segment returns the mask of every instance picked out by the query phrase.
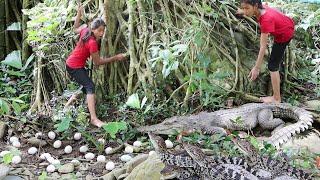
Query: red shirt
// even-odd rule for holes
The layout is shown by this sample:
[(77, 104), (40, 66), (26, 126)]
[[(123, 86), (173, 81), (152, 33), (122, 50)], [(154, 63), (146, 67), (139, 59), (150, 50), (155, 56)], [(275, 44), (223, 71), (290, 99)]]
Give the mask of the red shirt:
[(90, 36), (88, 40), (84, 43), (81, 42), (81, 39), (84, 35), (89, 29), (87, 28), (85, 28), (80, 31), (80, 38), (75, 48), (69, 56), (67, 60), (66, 59), (66, 64), (71, 68), (77, 69), (78, 68), (84, 68), (86, 63), (86, 61), (90, 55), (91, 54), (97, 52), (99, 49), (98, 44), (94, 36)]
[(265, 13), (259, 17), (258, 21), (260, 25), (261, 33), (269, 33), (274, 36), (274, 41), (277, 43), (281, 43), (289, 41), (293, 36), (294, 34), (294, 22), (291, 18), (286, 16), (277, 10), (272, 8), (268, 7), (265, 6)]

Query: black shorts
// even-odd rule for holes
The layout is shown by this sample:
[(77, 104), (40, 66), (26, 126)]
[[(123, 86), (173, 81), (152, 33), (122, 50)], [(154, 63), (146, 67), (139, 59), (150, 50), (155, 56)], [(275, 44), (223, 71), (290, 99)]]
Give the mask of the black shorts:
[(289, 41), (282, 43), (274, 43), (272, 49), (272, 50), (268, 63), (268, 69), (272, 72), (279, 71), (280, 66), (283, 60), (283, 55), (284, 57), (285, 50), (290, 41), (289, 39)]
[(71, 68), (66, 65), (67, 72), (68, 72), (72, 79), (78, 83), (79, 84), (83, 86), (82, 91), (86, 94), (93, 94), (95, 93), (95, 89), (94, 84), (90, 78), (86, 69), (84, 68), (75, 69)]

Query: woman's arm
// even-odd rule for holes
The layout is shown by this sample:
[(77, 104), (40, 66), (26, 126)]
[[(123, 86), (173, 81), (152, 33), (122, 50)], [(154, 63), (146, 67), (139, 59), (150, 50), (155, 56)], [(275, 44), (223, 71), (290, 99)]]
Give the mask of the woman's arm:
[(74, 30), (76, 33), (80, 33), (82, 29), (88, 27), (86, 26), (88, 25), (84, 24), (80, 26), (80, 22), (83, 12), (83, 8), (81, 4), (79, 4), (76, 17), (74, 25)]
[(255, 66), (256, 68), (260, 69), (263, 62), (263, 58), (265, 54), (267, 47), (268, 41), (268, 37), (269, 33), (261, 33), (260, 40), (260, 48), (257, 60)]
[(91, 56), (95, 65), (101, 65), (117, 61), (125, 60), (126, 59), (125, 54), (118, 54), (114, 56), (107, 58), (101, 58), (99, 54), (99, 52), (94, 52), (96, 53), (92, 53)]

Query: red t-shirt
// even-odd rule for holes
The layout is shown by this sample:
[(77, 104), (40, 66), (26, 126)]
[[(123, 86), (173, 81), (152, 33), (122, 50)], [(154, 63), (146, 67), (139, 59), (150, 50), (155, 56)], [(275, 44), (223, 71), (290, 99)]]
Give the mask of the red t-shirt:
[(88, 40), (84, 43), (81, 42), (81, 39), (84, 35), (89, 29), (87, 28), (85, 28), (80, 31), (80, 38), (75, 48), (69, 56), (67, 60), (66, 59), (66, 64), (71, 68), (77, 69), (78, 68), (84, 68), (85, 66), (86, 61), (90, 55), (91, 54), (96, 52), (100, 49), (99, 48), (98, 44), (94, 36), (90, 36)]
[(278, 43), (281, 43), (289, 41), (293, 36), (294, 34), (294, 22), (291, 18), (286, 16), (277, 10), (266, 6), (265, 7), (266, 12), (262, 15), (259, 17), (258, 21), (260, 25), (261, 33), (269, 33), (274, 36), (274, 41)]

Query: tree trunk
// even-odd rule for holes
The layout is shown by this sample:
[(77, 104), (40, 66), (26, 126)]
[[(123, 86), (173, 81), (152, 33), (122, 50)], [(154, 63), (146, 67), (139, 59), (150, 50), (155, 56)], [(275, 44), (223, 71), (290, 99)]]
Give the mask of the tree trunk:
[[(22, 61), (26, 61), (27, 59), (30, 55), (30, 50), (26, 40), (27, 36), (27, 25), (28, 17), (25, 15), (23, 15), (22, 18)], [(30, 1), (28, 0), (23, 0), (22, 8), (24, 9), (28, 9), (29, 7)]]
[(6, 43), (5, 38), (6, 22), (5, 5), (5, 1), (1, 0), (0, 3), (0, 60), (3, 60), (5, 58), (6, 54)]

